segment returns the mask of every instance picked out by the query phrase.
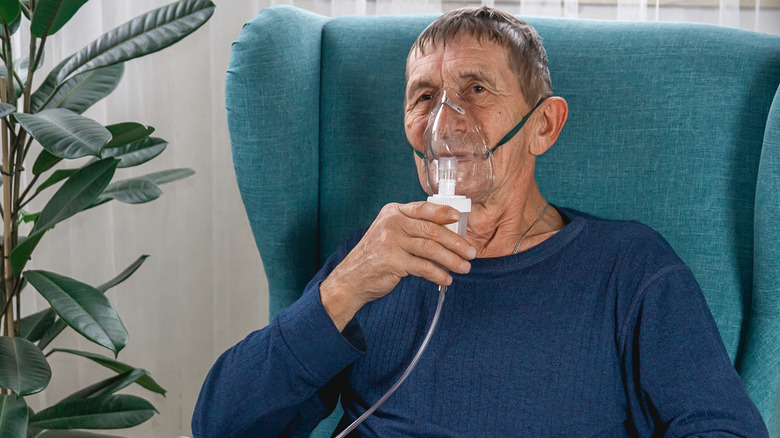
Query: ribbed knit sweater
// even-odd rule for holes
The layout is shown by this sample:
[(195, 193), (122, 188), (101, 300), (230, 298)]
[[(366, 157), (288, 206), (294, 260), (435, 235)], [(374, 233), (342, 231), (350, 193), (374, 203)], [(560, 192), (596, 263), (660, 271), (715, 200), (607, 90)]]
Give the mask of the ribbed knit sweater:
[[(416, 369), (395, 394), (350, 436), (374, 437), (535, 437), (768, 436), (766, 428), (730, 362), (702, 294), (692, 274), (660, 235), (640, 223), (601, 220), (570, 209), (559, 208), (568, 225), (538, 246), (512, 256), (473, 260), (470, 274), (456, 275), (446, 295), (439, 326)], [(437, 303), (437, 286), (418, 277), (405, 277), (392, 293), (363, 307), (340, 334), (319, 301), (319, 284), (361, 238), (360, 232), (338, 249), (311, 282), (297, 302), (277, 316), (268, 327), (253, 333), (221, 356), (205, 380), (192, 421), (194, 437), (305, 437), (332, 409), (340, 395), (345, 412), (341, 430), (387, 391), (408, 365), (427, 331)]]

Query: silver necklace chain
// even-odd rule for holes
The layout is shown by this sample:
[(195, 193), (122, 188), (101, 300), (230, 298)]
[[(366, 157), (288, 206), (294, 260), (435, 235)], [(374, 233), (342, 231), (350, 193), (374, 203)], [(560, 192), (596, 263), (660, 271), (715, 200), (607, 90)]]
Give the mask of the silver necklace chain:
[(525, 233), (520, 239), (517, 243), (512, 254), (517, 254), (521, 244), (524, 240), (529, 234), (534, 227), (536, 225), (540, 222), (545, 215), (549, 207), (549, 202), (547, 202), (542, 212), (535, 221), (528, 229)]

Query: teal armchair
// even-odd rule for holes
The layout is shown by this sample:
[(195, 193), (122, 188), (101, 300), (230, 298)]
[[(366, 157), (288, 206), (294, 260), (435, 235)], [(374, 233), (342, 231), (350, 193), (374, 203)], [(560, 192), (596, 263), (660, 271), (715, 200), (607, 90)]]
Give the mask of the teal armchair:
[[(657, 229), (692, 269), (702, 288), (729, 355), (774, 436), (780, 436), (780, 136), (780, 37), (706, 25), (671, 23), (628, 23), (533, 17), (526, 20), (540, 32), (548, 54), (554, 92), (568, 101), (571, 113), (558, 143), (537, 162), (537, 177), (542, 192), (551, 202), (608, 218), (637, 219)], [(233, 47), (226, 85), (226, 103), (236, 178), (268, 279), (271, 317), (297, 299), (322, 262), (353, 230), (369, 225), (384, 203), (424, 200), (403, 128), (404, 65), (407, 53), (416, 36), (436, 17), (431, 15), (342, 17), (331, 19), (290, 7), (274, 7), (265, 10), (247, 24)]]

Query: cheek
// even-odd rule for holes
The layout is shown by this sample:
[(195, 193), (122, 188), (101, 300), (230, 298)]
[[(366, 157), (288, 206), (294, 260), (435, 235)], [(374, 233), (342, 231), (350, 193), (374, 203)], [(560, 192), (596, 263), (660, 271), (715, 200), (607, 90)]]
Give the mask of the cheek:
[(506, 128), (506, 119), (504, 111), (491, 113), (484, 118), (482, 122), (483, 135), (484, 135), (488, 143), (488, 147), (492, 149), (503, 137), (512, 128)]
[(419, 151), (423, 152), (425, 148), (424, 132), (428, 121), (423, 117), (412, 115), (407, 115), (405, 118), (405, 131), (407, 139), (412, 146)]
[(429, 186), (428, 181), (426, 169), (423, 160), (418, 157), (419, 156), (414, 155), (415, 164), (417, 169), (418, 176), (419, 182), (423, 190), (429, 195), (433, 194), (432, 188)]

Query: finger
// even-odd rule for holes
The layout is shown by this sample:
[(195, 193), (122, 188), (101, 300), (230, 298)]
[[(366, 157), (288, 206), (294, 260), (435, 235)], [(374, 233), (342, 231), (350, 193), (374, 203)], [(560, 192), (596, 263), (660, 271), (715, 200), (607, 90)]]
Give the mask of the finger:
[(410, 218), (426, 220), (441, 225), (445, 225), (457, 222), (460, 218), (460, 212), (456, 209), (450, 206), (436, 204), (428, 202), (421, 201), (404, 204), (398, 204), (398, 208), (401, 213)]
[[(443, 226), (429, 221), (417, 219), (408, 224), (405, 230), (408, 235), (414, 238), (420, 238), (426, 240), (431, 240), (439, 243), (442, 247), (451, 252), (457, 254), (461, 259), (470, 260), (475, 258), (477, 254), (476, 249), (463, 237)], [(421, 253), (417, 255), (423, 256)]]
[(418, 277), (424, 278), (436, 284), (448, 286), (452, 283), (452, 277), (446, 270), (432, 261), (427, 259), (414, 256), (410, 254), (405, 254), (400, 261), (401, 265), (404, 266), (404, 275), (412, 275)]
[(419, 258), (430, 260), (450, 271), (465, 274), (469, 272), (471, 268), (471, 264), (461, 256), (453, 252), (434, 240), (418, 238), (414, 238), (409, 240), (409, 246), (406, 251)]

